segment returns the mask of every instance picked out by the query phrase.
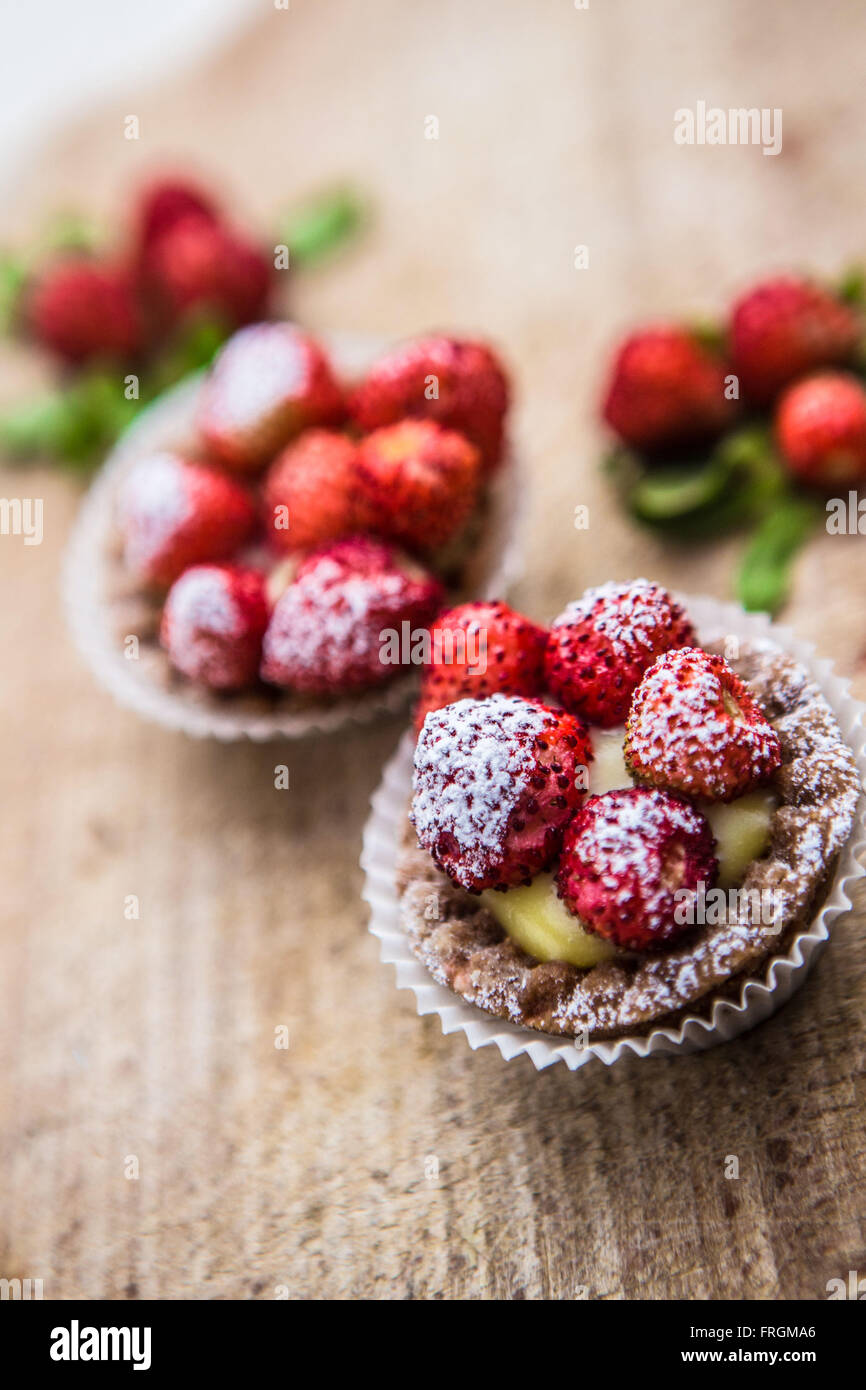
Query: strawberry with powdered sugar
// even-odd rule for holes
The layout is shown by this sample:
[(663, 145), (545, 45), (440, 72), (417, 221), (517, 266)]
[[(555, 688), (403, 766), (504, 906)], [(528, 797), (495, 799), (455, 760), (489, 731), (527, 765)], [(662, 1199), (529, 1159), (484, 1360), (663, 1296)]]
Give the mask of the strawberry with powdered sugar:
[(361, 537), (352, 537), (313, 552), (301, 563), (293, 580), (278, 598), (263, 643), (262, 679), (303, 694), (332, 695), (364, 689), (391, 679), (398, 668), (387, 660), (384, 632), (399, 631), (405, 621), (413, 628), (425, 628), (442, 602), (443, 592), (440, 582), (384, 544)]
[(440, 615), (430, 629), (430, 659), (425, 662), (419, 700), (415, 715), (415, 727), (420, 730), (429, 711), (468, 697), (478, 699), (497, 692), (527, 696), (539, 695), (543, 688), (543, 668), (548, 631), (501, 601), (472, 601), (455, 607)]
[(428, 714), (416, 746), (412, 819), (420, 842), (454, 881), (471, 892), (528, 883), (557, 857), (563, 829), (583, 798), (585, 781), (581, 775), (592, 757), (585, 727), (575, 716), (519, 697), (496, 694), (484, 700), (464, 699)]
[(709, 654), (697, 648), (686, 647), (663, 655), (647, 672), (635, 694), (627, 723), (624, 751), (627, 768), (639, 781), (708, 800), (730, 801), (741, 796), (768, 779), (781, 763), (780, 740), (744, 683), (721, 656)]
[(566, 707), (591, 722), (610, 728), (624, 721), (633, 693), (647, 668), (662, 652), (694, 642), (694, 631), (682, 607), (663, 588), (642, 578), (627, 584), (609, 583), (586, 591), (582, 598), (570, 604), (552, 624), (545, 661), (545, 674), (548, 687)]
[(221, 349), (205, 382), (198, 413), (198, 427), (207, 450), (225, 466), (239, 472), (257, 472), (290, 440), (309, 426), (333, 424), (342, 415), (342, 394), (325, 352), (315, 340), (290, 323), (255, 323), (237, 332)]
[(667, 792), (635, 787), (590, 797), (571, 822), (565, 834), (557, 878), (557, 888), (566, 905), (587, 928), (626, 950), (642, 951), (672, 940), (687, 929), (688, 913), (676, 913), (683, 893), (697, 893), (700, 885), (712, 889), (718, 873), (713, 834), (705, 817), (688, 802)]
[(190, 568), (172, 585), (163, 611), (160, 639), (174, 667), (189, 678), (215, 690), (235, 690), (255, 682), (268, 615), (263, 575), (257, 571), (236, 566), (199, 565)]
[(124, 480), (118, 500), (118, 520), (127, 568), (144, 583), (167, 587), (190, 565), (229, 558), (249, 537), (255, 526), (255, 510), (247, 492), (236, 482), (218, 471), (167, 450), (139, 458)]

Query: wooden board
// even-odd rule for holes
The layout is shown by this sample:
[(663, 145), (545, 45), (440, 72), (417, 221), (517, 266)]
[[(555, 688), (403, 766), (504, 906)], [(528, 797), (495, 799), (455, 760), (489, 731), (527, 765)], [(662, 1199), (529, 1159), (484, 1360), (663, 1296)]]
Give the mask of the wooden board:
[[(534, 1297), (824, 1298), (827, 1279), (865, 1270), (866, 950), (862, 899), (798, 997), (756, 1033), (706, 1055), (537, 1075), (526, 1057), (508, 1064), (417, 1018), (366, 934), (357, 859), (368, 800), (400, 723), (307, 744), (254, 748), (195, 743), (140, 724), (95, 687), (67, 640), (59, 608), (59, 561), (78, 498), (74, 483), (46, 469), (3, 477), (5, 494), (44, 497), (45, 543), (0, 537), (4, 669), (0, 700), (4, 1006), (0, 1018), (0, 1276), (43, 1278), (46, 1297), (273, 1298), (281, 1285), (298, 1297)], [(4, 205), (2, 232), (21, 235), (46, 211), (71, 201), (106, 214), (143, 173), (171, 156), (211, 173), (259, 223), (292, 198), (348, 175), (371, 195), (377, 214), (368, 238), (343, 259), (295, 281), (294, 311), (312, 326), (400, 334), (436, 326), (482, 331), (499, 342), (515, 370), (520, 438), (532, 472), (527, 574), (515, 599), (537, 618), (549, 617), (587, 584), (644, 572), (674, 586), (726, 595), (735, 544), (669, 553), (622, 521), (597, 473), (596, 400), (605, 352), (619, 329), (641, 317), (712, 311), (765, 267), (804, 264), (833, 272), (866, 252), (864, 15), (853, 5), (625, 3), (576, 10), (569, 0), (441, 0), (434, 6), (294, 0), (290, 11), (267, 11), (227, 53), (166, 86), (125, 92), (38, 153)], [(802, 559), (787, 618), (865, 688), (864, 540), (821, 536)], [(674, 145), (673, 111), (697, 101), (783, 108), (784, 152)], [(122, 118), (140, 114), (142, 140), (123, 140)], [(8, 398), (21, 367), (7, 356), (1, 389)], [(274, 765), (289, 764), (290, 791), (274, 790)], [(590, 506), (589, 531), (572, 527), (575, 505)], [(589, 246), (589, 270), (574, 269), (575, 245)], [(439, 140), (425, 140), (426, 116), (439, 117)], [(139, 920), (123, 916), (128, 895), (139, 896)], [(739, 1157), (740, 1178), (724, 1178), (727, 1156)], [(274, 1047), (278, 1027), (289, 1027), (289, 1049)]]

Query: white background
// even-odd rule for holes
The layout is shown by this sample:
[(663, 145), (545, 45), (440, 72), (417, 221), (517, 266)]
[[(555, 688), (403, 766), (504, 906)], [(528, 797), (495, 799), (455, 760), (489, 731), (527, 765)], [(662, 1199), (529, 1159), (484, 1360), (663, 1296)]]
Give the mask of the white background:
[(271, 0), (0, 0), (0, 181), (7, 182), (20, 161), (66, 119), (130, 79), (157, 78), (161, 72), (176, 71), (197, 56), (224, 43), (247, 20), (253, 20)]

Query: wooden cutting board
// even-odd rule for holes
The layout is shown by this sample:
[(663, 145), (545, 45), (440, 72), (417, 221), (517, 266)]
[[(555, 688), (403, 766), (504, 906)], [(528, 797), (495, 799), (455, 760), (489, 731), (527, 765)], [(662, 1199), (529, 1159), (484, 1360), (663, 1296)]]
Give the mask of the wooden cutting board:
[[(866, 1269), (864, 1166), (866, 948), (862, 897), (802, 992), (756, 1033), (705, 1055), (539, 1075), (525, 1057), (509, 1064), (418, 1018), (366, 933), (357, 860), (369, 796), (400, 733), (399, 722), (304, 744), (246, 747), (191, 742), (139, 723), (96, 688), (66, 638), (59, 605), (60, 557), (79, 497), (74, 483), (45, 468), (4, 476), (5, 494), (44, 498), (44, 543), (0, 537), (4, 668), (0, 714), (5, 823), (0, 843), (5, 1001), (0, 1021), (0, 1276), (43, 1278), (45, 1297), (369, 1297), (824, 1298), (827, 1279)], [(736, 544), (668, 552), (624, 523), (599, 476), (595, 404), (605, 355), (618, 331), (639, 318), (712, 312), (765, 268), (804, 264), (833, 272), (866, 253), (866, 183), (862, 178), (864, 16), (849, 4), (618, 4), (484, 0), (409, 7), (397, 0), (292, 0), (291, 10), (267, 12), (221, 57), (162, 86), (125, 92), (38, 152), (4, 205), (2, 234), (23, 236), (43, 214), (69, 201), (107, 216), (146, 171), (169, 159), (214, 177), (259, 226), (291, 199), (348, 176), (371, 196), (376, 218), (363, 244), (295, 283), (293, 309), (310, 326), (400, 335), (439, 325), (493, 337), (513, 365), (520, 442), (532, 476), (526, 574), (515, 601), (545, 619), (588, 584), (646, 573), (672, 586), (726, 596)], [(820, 536), (801, 560), (787, 617), (866, 692), (863, 539)], [(674, 110), (698, 102), (783, 108), (784, 151), (675, 145)], [(8, 399), (26, 368), (7, 352), (2, 387)], [(140, 115), (141, 140), (123, 140), (123, 116)], [(275, 764), (289, 764), (290, 791), (274, 789)], [(573, 529), (576, 505), (590, 506), (589, 531)], [(589, 247), (589, 269), (574, 269), (575, 246)], [(739, 1179), (725, 1179), (727, 1156), (739, 1157)], [(123, 914), (130, 894), (141, 903), (137, 921)]]

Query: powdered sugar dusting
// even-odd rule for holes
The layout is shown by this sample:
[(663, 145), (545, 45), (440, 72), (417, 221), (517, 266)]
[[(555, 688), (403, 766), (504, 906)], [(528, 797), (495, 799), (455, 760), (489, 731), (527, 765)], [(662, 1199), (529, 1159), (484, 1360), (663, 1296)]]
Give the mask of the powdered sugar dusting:
[(242, 430), (255, 427), (269, 411), (283, 402), (299, 396), (308, 388), (309, 356), (304, 335), (290, 323), (252, 324), (234, 335), (217, 358), (208, 387), (208, 414), (212, 425)]
[[(589, 798), (568, 830), (564, 847), (560, 881), (566, 901), (590, 924), (607, 936), (606, 922), (613, 924), (619, 944), (648, 945), (676, 934), (674, 889), (694, 889), (698, 879), (714, 880), (716, 872), (712, 835), (705, 817), (690, 804), (669, 794), (645, 788), (628, 788)], [(670, 870), (671, 856), (678, 855), (676, 875)]]
[[(540, 964), (526, 955), (466, 893), (435, 871), (428, 854), (414, 845), (406, 850), (401, 870), (405, 883), (404, 922), (417, 955), (436, 979), (491, 1014), (555, 1035), (572, 1036), (588, 1030), (593, 1038), (617, 1037), (671, 1020), (685, 1009), (695, 1012), (701, 1000), (715, 1001), (719, 988), (756, 971), (770, 957), (787, 954), (798, 930), (805, 928), (820, 902), (826, 877), (851, 833), (861, 789), (855, 758), (842, 738), (831, 708), (805, 670), (771, 642), (742, 642), (739, 657), (733, 664), (768, 715), (781, 740), (782, 765), (772, 780), (781, 802), (772, 818), (772, 841), (768, 853), (753, 864), (741, 886), (744, 895), (770, 890), (779, 913), (773, 931), (742, 909), (726, 910), (717, 922), (694, 927), (682, 941), (636, 958), (622, 957), (585, 971), (559, 961)], [(440, 901), (435, 922), (422, 914), (433, 885)]]
[(730, 779), (730, 794), (736, 796), (761, 780), (778, 765), (780, 754), (778, 738), (746, 689), (722, 659), (709, 657), (697, 648), (685, 647), (665, 654), (646, 672), (633, 698), (627, 729), (625, 749), (627, 766), (641, 778), (690, 794), (726, 800), (726, 780)]
[(366, 568), (349, 569), (346, 556), (351, 554), (360, 566), (365, 556), (350, 549), (357, 543), (346, 541), (335, 546), (333, 555), (323, 553), (310, 560), (278, 599), (265, 636), (263, 651), (263, 677), (275, 683), (298, 689), (338, 690), (377, 683), (393, 677), (401, 666), (383, 660), (383, 636), (386, 629), (397, 629), (402, 621), (424, 625), (431, 618), (440, 593), (437, 582), (420, 569), (415, 577), (389, 561), (387, 550), (379, 561), (373, 548)]
[(230, 638), (243, 630), (243, 616), (231, 593), (224, 571), (212, 566), (195, 566), (185, 572), (172, 588), (166, 603), (166, 614), (179, 643), (191, 643), (196, 633), (205, 630), (218, 636)]
[[(347, 658), (363, 659), (369, 655), (371, 636), (368, 620), (371, 603), (370, 577), (360, 574), (347, 574), (342, 566), (326, 558), (300, 581), (289, 586), (278, 601), (266, 641), (266, 656), (269, 661), (312, 672), (328, 672), (336, 655), (342, 664)], [(377, 595), (386, 602), (398, 600), (405, 589), (405, 578), (395, 571), (384, 571), (376, 579)], [(377, 645), (379, 634), (372, 634)]]
[(529, 777), (535, 765), (532, 751), (535, 739), (555, 722), (551, 713), (518, 697), (495, 694), (484, 700), (465, 699), (428, 713), (416, 749), (412, 817), (420, 842), (428, 848), (435, 847), (444, 835), (454, 842), (469, 873), (480, 876), (491, 858), (502, 850), (509, 818), (529, 786)]
[(165, 451), (146, 456), (136, 461), (125, 478), (118, 500), (118, 519), (124, 539), (125, 561), (132, 570), (145, 569), (152, 557), (158, 554), (179, 528), (192, 514), (193, 506), (186, 474), (187, 465), (178, 455)]
[(581, 598), (569, 604), (552, 624), (553, 629), (583, 622), (591, 618), (593, 627), (607, 638), (615, 654), (624, 659), (632, 659), (636, 647), (651, 653), (657, 652), (659, 632), (664, 628), (662, 613), (668, 618), (667, 600), (664, 610), (660, 609), (658, 599), (661, 592), (658, 586), (642, 577), (627, 584), (611, 582), (587, 590)]

